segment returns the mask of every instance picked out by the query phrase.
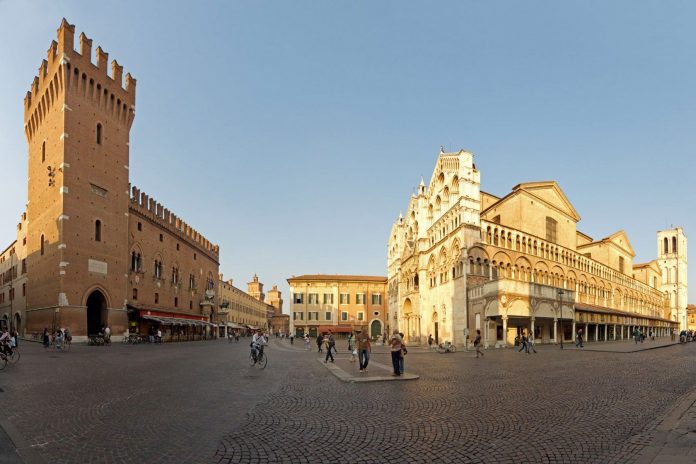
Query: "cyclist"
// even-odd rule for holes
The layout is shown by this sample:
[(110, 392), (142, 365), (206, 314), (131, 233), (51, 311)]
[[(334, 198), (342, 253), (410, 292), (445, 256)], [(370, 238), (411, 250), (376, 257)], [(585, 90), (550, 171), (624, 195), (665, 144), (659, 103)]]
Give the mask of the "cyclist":
[(251, 346), (251, 353), (255, 363), (257, 362), (259, 357), (263, 355), (263, 347), (267, 344), (267, 340), (263, 333), (262, 329), (259, 328), (253, 336)]
[(2, 334), (0, 336), (0, 350), (6, 355), (11, 355), (10, 338), (10, 336), (6, 327), (5, 326), (2, 330)]

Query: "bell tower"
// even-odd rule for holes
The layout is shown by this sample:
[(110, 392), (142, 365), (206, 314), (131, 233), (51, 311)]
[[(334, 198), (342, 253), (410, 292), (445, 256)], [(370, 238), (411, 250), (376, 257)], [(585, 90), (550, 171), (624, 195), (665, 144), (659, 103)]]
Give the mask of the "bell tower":
[(662, 283), (660, 289), (669, 296), (670, 320), (678, 321), (680, 330), (687, 329), (688, 268), (687, 253), (687, 240), (682, 227), (671, 228), (657, 232), (658, 262), (662, 275)]
[(92, 63), (92, 41), (83, 32), (79, 37), (79, 52), (75, 50), (75, 27), (63, 19), (57, 32), (57, 41), (52, 42), (24, 101), (24, 125), (29, 153), (27, 263), (30, 278), (28, 296), (28, 330), (39, 331), (46, 327), (69, 327), (78, 338), (108, 325), (116, 332), (127, 323), (125, 308), (128, 249), (129, 167), (129, 132), (134, 119), (136, 80), (127, 73), (123, 84), (123, 68), (114, 59), (108, 71), (108, 54), (98, 46)]

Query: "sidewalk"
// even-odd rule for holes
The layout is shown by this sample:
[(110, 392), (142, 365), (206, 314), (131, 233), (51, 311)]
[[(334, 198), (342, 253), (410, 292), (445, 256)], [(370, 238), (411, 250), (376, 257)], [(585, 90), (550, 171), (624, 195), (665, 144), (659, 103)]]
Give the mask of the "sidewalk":
[(662, 420), (655, 430), (653, 440), (634, 461), (638, 464), (690, 464), (696, 462), (696, 389), (682, 398)]
[(663, 338), (659, 338), (653, 341), (647, 339), (641, 343), (637, 343), (633, 340), (598, 342), (584, 342), (584, 348), (577, 348), (574, 342), (565, 344), (566, 349), (582, 351), (608, 352), (617, 353), (630, 353), (668, 347), (679, 344), (679, 341), (673, 342), (668, 337)]

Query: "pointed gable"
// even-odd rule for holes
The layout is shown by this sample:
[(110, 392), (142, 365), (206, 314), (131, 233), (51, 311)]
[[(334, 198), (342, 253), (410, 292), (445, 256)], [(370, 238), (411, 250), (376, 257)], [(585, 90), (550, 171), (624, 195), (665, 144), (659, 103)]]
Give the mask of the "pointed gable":
[(521, 183), (512, 188), (513, 192), (519, 191), (531, 196), (564, 214), (576, 222), (580, 220), (579, 215), (558, 184), (554, 181), (544, 181), (538, 182)]
[(610, 242), (625, 251), (633, 257), (635, 257), (635, 253), (629, 240), (627, 235), (624, 230), (620, 230), (602, 240), (606, 242)]

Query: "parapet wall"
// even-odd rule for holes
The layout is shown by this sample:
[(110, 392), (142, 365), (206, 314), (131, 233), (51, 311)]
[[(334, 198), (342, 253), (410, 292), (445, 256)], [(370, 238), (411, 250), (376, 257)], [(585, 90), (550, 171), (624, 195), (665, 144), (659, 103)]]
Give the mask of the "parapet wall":
[(132, 186), (130, 189), (130, 207), (185, 241), (212, 255), (217, 260), (219, 257), (219, 245), (213, 244), (198, 232), (181, 219), (136, 187)]
[(79, 36), (80, 52), (74, 49), (75, 25), (70, 25), (64, 17), (57, 31), (57, 41), (53, 40), (47, 52), (47, 59), (43, 60), (24, 99), (25, 131), (29, 140), (37, 130), (47, 113), (55, 104), (64, 102), (63, 95), (66, 89), (90, 100), (103, 111), (113, 115), (129, 127), (134, 119), (135, 109), (136, 80), (128, 72), (125, 76), (125, 88), (123, 84), (123, 67), (114, 59), (111, 63), (111, 74), (108, 73), (108, 54), (99, 46), (96, 50), (95, 63), (92, 62), (92, 41), (83, 33)]

